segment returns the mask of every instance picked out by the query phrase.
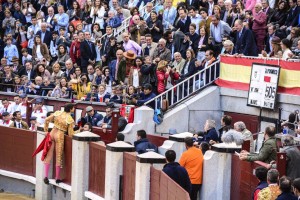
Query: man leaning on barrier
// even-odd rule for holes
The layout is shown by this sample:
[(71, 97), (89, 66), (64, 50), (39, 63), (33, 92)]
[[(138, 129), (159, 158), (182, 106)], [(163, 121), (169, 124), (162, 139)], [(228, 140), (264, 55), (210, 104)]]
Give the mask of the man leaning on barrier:
[[(75, 109), (75, 105), (70, 103), (65, 105), (64, 111), (57, 111), (53, 114), (46, 118), (44, 128), (44, 132), (48, 132), (48, 126), (51, 121), (54, 121), (54, 126), (50, 133), (47, 134), (47, 136), (35, 152), (33, 156), (40, 151), (40, 146), (42, 145), (41, 149), (44, 149), (42, 159), (44, 162), (44, 170), (45, 174), (44, 183), (49, 184), (48, 176), (49, 172), (50, 164), (53, 157), (54, 147), (56, 151), (56, 166), (55, 175), (56, 183), (58, 184), (63, 181), (60, 178), (60, 171), (62, 167), (62, 162), (64, 146), (64, 136), (66, 132), (71, 138), (74, 133), (73, 126), (74, 128), (74, 120), (71, 115)], [(44, 142), (43, 146), (42, 144)]]

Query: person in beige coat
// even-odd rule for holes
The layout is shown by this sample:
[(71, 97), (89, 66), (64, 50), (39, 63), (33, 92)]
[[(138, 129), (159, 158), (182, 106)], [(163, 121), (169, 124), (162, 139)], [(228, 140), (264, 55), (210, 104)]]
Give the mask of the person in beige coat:
[(146, 34), (145, 37), (146, 43), (142, 45), (142, 53), (143, 57), (148, 56), (153, 57), (154, 50), (157, 48), (157, 43), (153, 42), (153, 38), (152, 38), (151, 34)]
[(39, 35), (36, 35), (34, 40), (34, 44), (32, 54), (32, 60), (36, 63), (38, 63), (44, 59), (46, 59), (46, 61), (50, 62), (51, 56), (50, 58), (49, 50), (46, 44), (41, 42), (41, 39)]
[(29, 128), (28, 124), (24, 121), (22, 121), (22, 119), (21, 112), (19, 111), (15, 111), (13, 114), (13, 116), (15, 120), (11, 123), (9, 127), (23, 129), (28, 130)]

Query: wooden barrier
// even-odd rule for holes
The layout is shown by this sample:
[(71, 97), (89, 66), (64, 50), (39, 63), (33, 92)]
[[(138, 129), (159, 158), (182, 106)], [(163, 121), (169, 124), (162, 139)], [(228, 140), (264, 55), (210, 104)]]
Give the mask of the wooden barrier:
[(89, 183), (88, 190), (99, 196), (104, 198), (105, 192), (105, 171), (106, 151), (106, 146), (100, 143), (91, 142), (89, 145)]
[(154, 134), (147, 134), (147, 138), (151, 143), (156, 145), (157, 147), (162, 146), (165, 140), (168, 140), (168, 137), (166, 137)]
[(36, 166), (35, 157), (33, 159), (32, 155), (36, 147), (36, 132), (28, 131), (23, 129), (19, 129), (0, 126), (0, 150), (1, 154), (0, 159), (0, 169), (27, 175), (35, 177), (35, 170)]
[[(238, 155), (232, 155), (232, 162), (231, 173), (232, 171), (231, 180), (231, 200), (241, 200), (239, 199), (248, 200), (252, 200), (252, 195), (259, 182), (259, 181), (255, 176), (255, 168), (261, 166), (267, 167), (267, 163), (262, 162), (260, 161), (250, 162), (246, 161), (242, 161), (240, 160)], [(277, 153), (277, 169), (279, 172), (280, 176), (284, 175), (286, 172), (286, 157), (285, 153)]]
[(150, 182), (150, 200), (166, 200), (170, 199), (175, 200), (188, 200), (190, 199), (189, 195), (190, 194), (183, 189), (183, 188), (170, 178), (170, 177), (160, 170), (156, 169), (152, 166), (151, 165), (150, 174), (151, 179)]
[(123, 200), (134, 200), (135, 198), (135, 188), (136, 162), (136, 152), (124, 152), (123, 163), (123, 183), (122, 194)]

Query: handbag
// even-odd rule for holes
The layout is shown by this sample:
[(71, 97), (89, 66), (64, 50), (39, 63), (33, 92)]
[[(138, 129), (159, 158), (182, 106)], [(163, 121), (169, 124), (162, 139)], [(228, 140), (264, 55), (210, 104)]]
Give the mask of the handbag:
[(23, 48), (27, 48), (28, 44), (28, 41), (23, 41), (25, 42), (21, 42), (20, 46)]

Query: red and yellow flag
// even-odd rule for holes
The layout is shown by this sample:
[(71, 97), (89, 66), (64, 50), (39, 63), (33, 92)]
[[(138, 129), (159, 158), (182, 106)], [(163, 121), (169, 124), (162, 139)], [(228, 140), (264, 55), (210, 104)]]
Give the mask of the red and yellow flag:
[[(249, 86), (252, 66), (252, 63), (259, 63), (264, 64), (279, 65), (281, 69), (280, 74), (278, 88), (278, 93), (285, 93), (289, 94), (300, 95), (300, 62), (296, 62), (280, 60), (273, 60), (258, 58), (239, 58), (233, 57), (221, 56), (220, 65), (220, 77), (215, 83), (221, 87), (224, 87), (241, 90), (249, 90)], [(268, 77), (265, 77), (265, 81), (268, 81)]]

